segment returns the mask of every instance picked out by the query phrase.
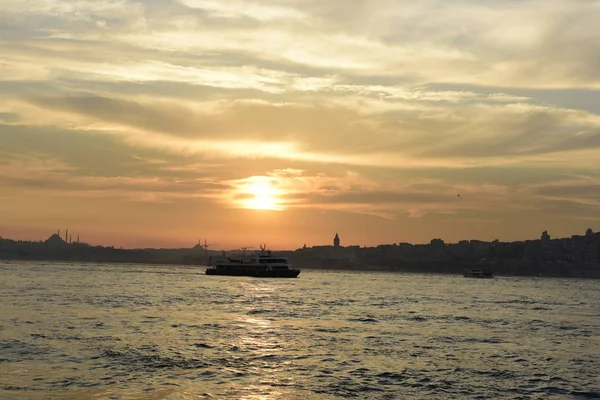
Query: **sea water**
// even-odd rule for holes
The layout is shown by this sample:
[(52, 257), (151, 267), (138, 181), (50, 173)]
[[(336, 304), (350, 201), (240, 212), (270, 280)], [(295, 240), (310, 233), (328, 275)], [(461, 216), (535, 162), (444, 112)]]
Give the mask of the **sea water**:
[(0, 262), (0, 399), (185, 399), (208, 398), (256, 399), (459, 399), (600, 398), (600, 280), (512, 277), (469, 279), (456, 275), (415, 274), (305, 270), (295, 279), (206, 276), (203, 267), (100, 264)]

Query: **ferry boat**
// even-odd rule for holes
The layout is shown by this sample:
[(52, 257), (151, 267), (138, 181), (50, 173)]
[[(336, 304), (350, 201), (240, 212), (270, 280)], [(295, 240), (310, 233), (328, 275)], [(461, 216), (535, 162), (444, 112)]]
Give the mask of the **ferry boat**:
[(271, 251), (261, 246), (261, 252), (255, 252), (248, 257), (245, 254), (245, 249), (242, 257), (225, 257), (214, 261), (210, 260), (209, 267), (204, 271), (208, 275), (241, 276), (261, 277), (284, 278), (295, 278), (300, 274), (300, 270), (291, 268), (291, 264), (286, 257), (274, 256)]
[(475, 278), (494, 278), (492, 271), (488, 269), (465, 269), (464, 273), (463, 274), (464, 277)]

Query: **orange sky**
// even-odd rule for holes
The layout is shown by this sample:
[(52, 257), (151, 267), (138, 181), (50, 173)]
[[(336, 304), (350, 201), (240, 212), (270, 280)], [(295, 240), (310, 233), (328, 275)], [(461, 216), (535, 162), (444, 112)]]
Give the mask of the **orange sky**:
[(544, 229), (554, 237), (582, 234), (587, 227), (600, 230), (600, 50), (597, 45), (597, 22), (600, 18), (600, 2), (546, 0), (475, 2), (471, 0), (407, 2), (388, 0), (362, 1), (306, 1), (266, 0), (262, 2), (201, 0), (129, 1), (7, 0), (0, 2), (0, 237), (40, 240), (66, 228), (90, 243), (130, 247), (188, 247), (205, 238), (218, 249), (265, 244), (277, 249), (329, 244), (337, 231), (344, 245), (405, 242), (424, 243), (437, 236), (447, 241), (474, 239), (506, 241), (537, 238)]

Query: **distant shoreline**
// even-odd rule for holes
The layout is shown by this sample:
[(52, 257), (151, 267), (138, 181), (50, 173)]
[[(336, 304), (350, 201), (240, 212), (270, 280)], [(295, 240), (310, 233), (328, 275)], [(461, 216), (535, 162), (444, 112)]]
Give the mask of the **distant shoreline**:
[[(93, 264), (120, 265), (125, 268), (144, 265), (151, 266), (164, 266), (183, 267), (187, 269), (199, 269), (203, 273), (205, 268), (209, 265), (197, 264), (165, 263), (157, 263), (138, 261), (130, 261), (126, 262), (114, 261), (69, 260), (31, 259), (22, 259), (0, 258), (0, 268), (4, 262), (6, 264), (21, 264), (34, 262), (39, 263), (84, 264), (82, 265)], [(393, 270), (383, 266), (369, 266), (365, 268), (337, 268), (315, 267), (304, 266), (299, 268), (303, 270), (337, 272), (377, 272), (395, 274), (416, 274), (439, 275), (462, 276), (462, 271), (441, 271), (425, 270), (397, 269)], [(501, 274), (495, 273), (493, 278), (518, 277), (547, 278), (582, 279), (600, 279), (600, 274), (597, 276), (570, 276), (546, 275), (524, 274)]]
[[(600, 278), (600, 234), (588, 229), (584, 235), (574, 235), (569, 238), (551, 239), (547, 232), (543, 232), (540, 239), (518, 242), (485, 242), (476, 240), (447, 243), (440, 239), (432, 239), (429, 244), (417, 245), (406, 243), (383, 244), (375, 247), (341, 246), (339, 240), (332, 245), (305, 247), (294, 250), (280, 250), (274, 252), (288, 258), (292, 265), (301, 269), (322, 270), (402, 272), (407, 273), (462, 274), (465, 269), (490, 269), (495, 276), (524, 276), (543, 277)], [(170, 249), (122, 249), (111, 247), (98, 246), (67, 240), (54, 233), (45, 241), (34, 242), (0, 239), (0, 260), (58, 262), (165, 265), (184, 265), (205, 268), (210, 257), (219, 257), (224, 251), (208, 250), (207, 246), (199, 243), (190, 248)]]

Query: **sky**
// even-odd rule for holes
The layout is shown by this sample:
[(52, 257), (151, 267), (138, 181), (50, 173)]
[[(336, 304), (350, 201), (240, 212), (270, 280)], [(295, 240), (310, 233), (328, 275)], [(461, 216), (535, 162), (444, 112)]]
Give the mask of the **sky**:
[(60, 228), (90, 243), (123, 247), (190, 247), (205, 239), (215, 250), (265, 244), (276, 250), (330, 244), (337, 231), (343, 245), (370, 246), (397, 242), (426, 243), (434, 237), (450, 242), (466, 239), (513, 241), (538, 238), (543, 230), (558, 238), (600, 228), (600, 0), (424, 0), (411, 2), (395, 0), (137, 0), (1, 0), (0, 5), (0, 237), (42, 241)]

